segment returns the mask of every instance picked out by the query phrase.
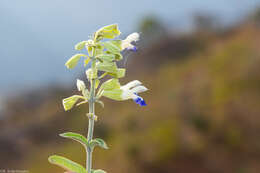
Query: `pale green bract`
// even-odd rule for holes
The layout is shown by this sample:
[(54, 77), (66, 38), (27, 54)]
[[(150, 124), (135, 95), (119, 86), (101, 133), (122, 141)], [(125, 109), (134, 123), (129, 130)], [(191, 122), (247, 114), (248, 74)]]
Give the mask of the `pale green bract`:
[(123, 78), (125, 75), (126, 70), (123, 68), (119, 68), (118, 67), (117, 72), (113, 73), (107, 73), (113, 77), (118, 78)]
[(121, 51), (121, 47), (120, 44), (121, 46), (121, 41), (117, 40), (118, 41), (108, 41), (103, 43), (104, 46), (109, 52), (114, 53), (119, 53)]
[(120, 35), (121, 32), (119, 31), (118, 26), (117, 24), (113, 24), (111, 25), (105, 26), (101, 28), (95, 33), (94, 37), (94, 41), (99, 41), (105, 38), (110, 39), (112, 39)]
[(122, 97), (123, 91), (120, 89), (115, 89), (111, 90), (104, 90), (102, 94), (102, 96), (104, 96), (113, 100), (120, 101), (124, 100), (123, 99)]
[(101, 54), (97, 56), (95, 57), (97, 58), (101, 58), (99, 59), (103, 62), (104, 61), (114, 61), (115, 59), (115, 55), (113, 54)]
[(79, 99), (81, 99), (85, 100), (87, 99), (83, 97), (78, 95), (73, 95), (73, 96), (63, 99), (63, 104), (64, 108), (66, 111), (71, 109), (76, 103)]
[(78, 62), (81, 57), (87, 57), (87, 55), (83, 54), (77, 54), (73, 56), (66, 62), (65, 66), (69, 69), (72, 69), (76, 66)]
[(105, 82), (101, 85), (100, 89), (108, 90), (119, 89), (120, 88), (120, 84), (118, 79), (113, 78), (111, 79), (110, 79)]
[(102, 62), (98, 62), (97, 65), (97, 69), (101, 71), (108, 72), (113, 74), (117, 73), (117, 66), (115, 62), (108, 61), (104, 61)]
[(83, 41), (79, 42), (79, 43), (75, 45), (75, 50), (83, 50), (81, 49), (85, 48), (85, 46), (87, 42), (88, 41)]

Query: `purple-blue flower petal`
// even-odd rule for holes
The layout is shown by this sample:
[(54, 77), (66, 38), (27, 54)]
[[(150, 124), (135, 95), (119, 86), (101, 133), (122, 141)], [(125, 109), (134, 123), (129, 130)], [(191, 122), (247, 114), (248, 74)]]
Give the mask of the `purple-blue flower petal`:
[(132, 47), (134, 48), (127, 48), (127, 50), (135, 52), (137, 52), (137, 50), (138, 50), (136, 46)]
[(147, 106), (147, 105), (143, 98), (139, 96), (136, 94), (137, 98), (132, 100), (136, 101), (135, 102), (141, 106)]

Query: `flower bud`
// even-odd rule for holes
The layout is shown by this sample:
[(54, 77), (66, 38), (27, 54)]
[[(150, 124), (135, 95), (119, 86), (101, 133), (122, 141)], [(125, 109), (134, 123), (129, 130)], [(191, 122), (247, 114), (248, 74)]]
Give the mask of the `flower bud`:
[(97, 69), (93, 70), (90, 68), (87, 70), (86, 69), (86, 74), (89, 81), (93, 79), (97, 78)]
[(85, 90), (86, 87), (84, 82), (81, 80), (77, 79), (77, 87), (78, 91), (82, 91)]

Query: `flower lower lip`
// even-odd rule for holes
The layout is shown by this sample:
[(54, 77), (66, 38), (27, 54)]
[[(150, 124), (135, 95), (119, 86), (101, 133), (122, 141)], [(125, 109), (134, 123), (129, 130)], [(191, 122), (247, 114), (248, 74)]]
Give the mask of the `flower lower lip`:
[(131, 48), (128, 48), (127, 50), (135, 52), (137, 52), (138, 49), (135, 47)]
[(147, 106), (146, 101), (145, 103), (144, 99), (139, 96), (137, 97), (139, 98), (134, 99), (135, 102), (141, 106)]

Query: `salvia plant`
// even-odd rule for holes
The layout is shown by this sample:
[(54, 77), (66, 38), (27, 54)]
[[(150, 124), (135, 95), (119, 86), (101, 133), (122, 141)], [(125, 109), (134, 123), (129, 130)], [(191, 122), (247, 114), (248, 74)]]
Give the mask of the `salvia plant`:
[[(88, 103), (89, 107), (89, 112), (87, 116), (89, 120), (87, 137), (78, 133), (68, 132), (59, 135), (62, 137), (72, 139), (82, 144), (86, 151), (86, 163), (85, 167), (66, 158), (61, 156), (55, 155), (50, 156), (48, 159), (50, 163), (57, 165), (72, 173), (105, 173), (105, 171), (98, 169), (92, 169), (92, 154), (95, 147), (98, 146), (104, 149), (108, 149), (107, 144), (101, 138), (93, 138), (94, 126), (95, 121), (97, 121), (97, 116), (95, 113), (95, 103), (100, 103), (104, 108), (104, 103), (100, 100), (103, 96), (113, 100), (120, 101), (131, 99), (141, 106), (146, 106), (144, 99), (137, 94), (148, 90), (143, 86), (141, 82), (137, 80), (132, 81), (124, 85), (120, 84), (119, 79), (125, 77), (125, 68), (117, 68), (117, 61), (123, 60), (122, 51), (138, 51), (134, 43), (139, 40), (139, 34), (135, 32), (131, 34), (124, 40), (116, 39), (120, 34), (117, 24), (113, 24), (101, 28), (94, 33), (89, 40), (81, 42), (75, 45), (75, 50), (81, 50), (86, 49), (86, 54), (77, 54), (71, 57), (65, 64), (68, 69), (73, 69), (81, 58), (84, 58), (84, 66), (90, 67), (86, 70), (86, 74), (88, 81), (87, 87), (82, 80), (77, 79), (77, 88), (83, 95), (76, 95), (63, 99), (63, 106), (66, 111), (72, 109), (73, 107)], [(104, 79), (108, 79), (105, 82)]]

